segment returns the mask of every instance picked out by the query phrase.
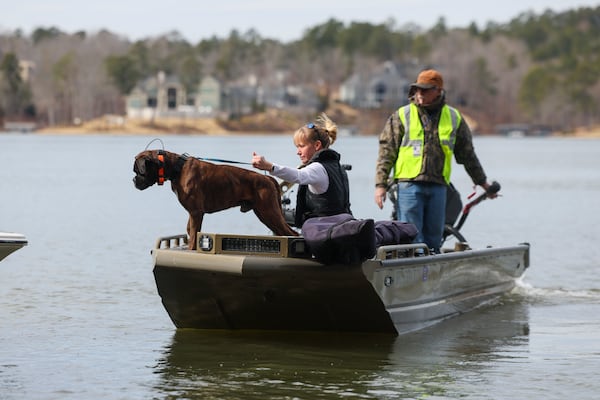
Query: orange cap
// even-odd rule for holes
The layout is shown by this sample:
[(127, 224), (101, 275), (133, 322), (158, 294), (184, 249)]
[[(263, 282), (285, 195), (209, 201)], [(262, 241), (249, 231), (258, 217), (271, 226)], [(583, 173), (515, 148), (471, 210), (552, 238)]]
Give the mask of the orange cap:
[(433, 69), (429, 69), (423, 71), (418, 75), (416, 83), (411, 84), (411, 87), (415, 88), (430, 89), (435, 87), (439, 89), (443, 89), (443, 79), (440, 73)]

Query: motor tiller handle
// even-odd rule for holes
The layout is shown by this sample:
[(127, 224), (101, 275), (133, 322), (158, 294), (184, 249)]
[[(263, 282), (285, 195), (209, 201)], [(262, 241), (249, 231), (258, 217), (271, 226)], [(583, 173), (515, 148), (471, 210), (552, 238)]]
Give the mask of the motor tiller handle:
[(458, 223), (455, 228), (457, 231), (461, 228), (465, 221), (469, 213), (471, 208), (487, 198), (488, 197), (499, 192), (501, 188), (500, 184), (496, 181), (493, 181), (486, 191), (473, 200), (464, 206), (461, 217)]

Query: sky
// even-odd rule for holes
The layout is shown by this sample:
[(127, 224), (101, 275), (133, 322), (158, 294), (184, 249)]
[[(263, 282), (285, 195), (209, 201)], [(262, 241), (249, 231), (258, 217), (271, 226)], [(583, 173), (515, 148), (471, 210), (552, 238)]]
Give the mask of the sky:
[(581, 7), (599, 7), (600, 1), (572, 0), (455, 0), (451, 1), (429, 0), (247, 0), (173, 0), (169, 1), (143, 0), (0, 0), (0, 32), (8, 33), (20, 28), (26, 35), (40, 27), (55, 27), (67, 33), (82, 31), (93, 33), (103, 29), (125, 37), (133, 41), (177, 31), (188, 41), (192, 43), (215, 36), (225, 39), (234, 28), (242, 34), (253, 28), (264, 38), (270, 38), (285, 42), (299, 39), (307, 29), (324, 23), (332, 18), (347, 24), (351, 22), (385, 23), (393, 18), (398, 28), (412, 23), (426, 29), (431, 28), (442, 16), (448, 28), (467, 27), (473, 21), (482, 29), (488, 22), (505, 23), (522, 13), (531, 11), (539, 15), (549, 9), (557, 13)]

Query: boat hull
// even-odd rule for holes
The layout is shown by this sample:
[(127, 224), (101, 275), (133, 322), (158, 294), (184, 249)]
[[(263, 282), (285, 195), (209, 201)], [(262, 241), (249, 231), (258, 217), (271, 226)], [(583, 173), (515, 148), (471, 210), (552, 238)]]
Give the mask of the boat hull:
[(2, 260), (12, 253), (27, 245), (27, 241), (24, 235), (16, 233), (0, 232), (0, 261)]
[(514, 287), (516, 281), (528, 266), (529, 246), (525, 244), (507, 248), (473, 250), (418, 257), (388, 257), (389, 250), (404, 250), (403, 246), (381, 248), (376, 258), (357, 265), (325, 265), (309, 259), (235, 254), (204, 254), (186, 249), (184, 245), (162, 248), (158, 243), (153, 252), (155, 282), (164, 306), (177, 328), (359, 332), (400, 334), (419, 329), (493, 301)]
[(514, 288), (518, 279), (522, 277), (529, 264), (529, 244), (523, 244), (514, 247), (490, 248), (447, 253), (423, 257), (368, 261), (363, 264), (363, 271), (384, 305), (398, 333), (405, 333), (426, 327), (494, 301)]

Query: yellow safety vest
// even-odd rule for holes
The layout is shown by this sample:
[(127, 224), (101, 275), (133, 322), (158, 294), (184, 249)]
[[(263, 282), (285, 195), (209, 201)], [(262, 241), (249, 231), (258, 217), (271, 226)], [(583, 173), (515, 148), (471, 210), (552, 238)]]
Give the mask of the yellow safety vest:
[[(404, 127), (404, 135), (400, 147), (394, 170), (394, 179), (411, 179), (417, 176), (421, 171), (423, 158), (424, 136), (424, 131), (419, 116), (417, 106), (412, 104), (398, 108), (398, 112), (400, 120)], [(456, 137), (456, 132), (461, 121), (461, 115), (457, 110), (445, 104), (442, 108), (440, 118), (438, 124), (438, 130), (440, 143), (445, 156), (443, 175), (446, 182), (450, 182), (452, 158)]]

